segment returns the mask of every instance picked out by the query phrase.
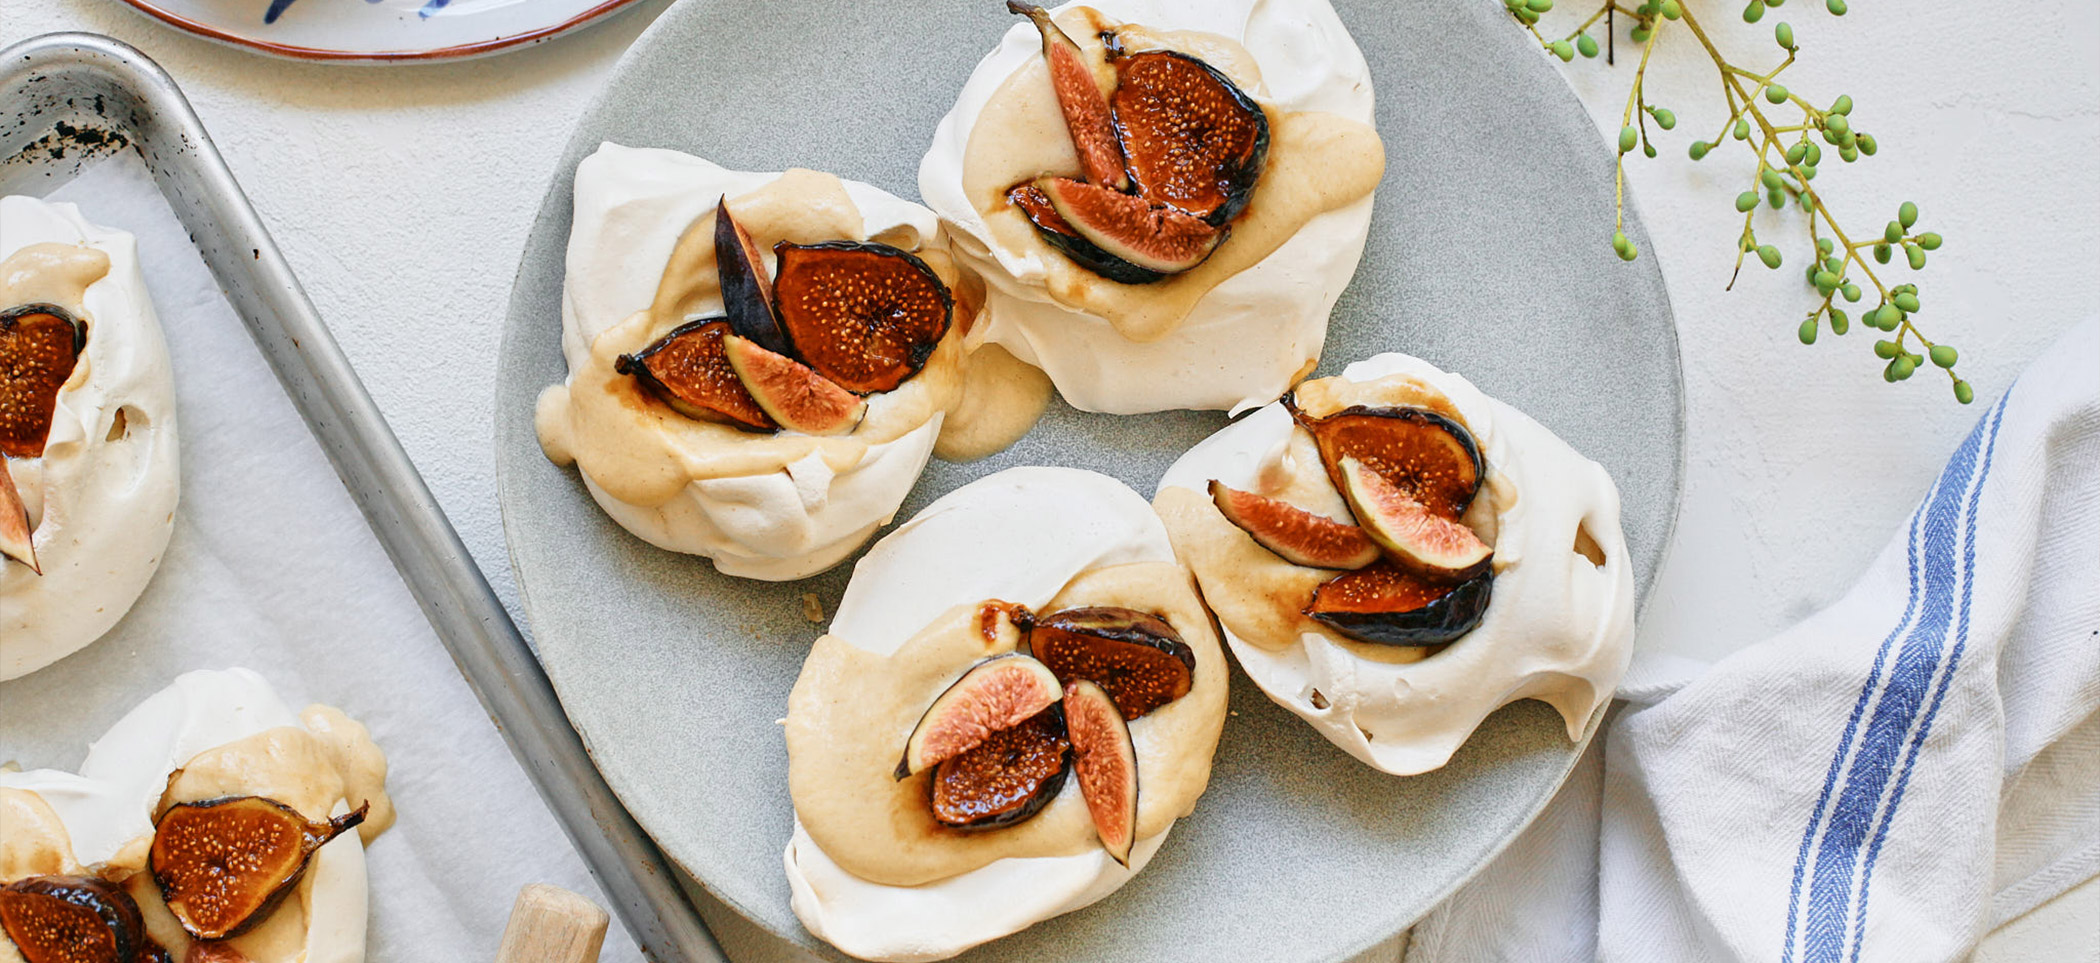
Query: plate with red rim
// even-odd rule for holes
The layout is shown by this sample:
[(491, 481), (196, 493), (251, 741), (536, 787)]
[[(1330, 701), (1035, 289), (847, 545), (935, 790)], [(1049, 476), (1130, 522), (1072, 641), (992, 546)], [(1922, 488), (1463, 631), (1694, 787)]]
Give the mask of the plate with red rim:
[[(736, 170), (822, 169), (916, 199), (920, 156), (974, 66), (1014, 22), (999, 0), (904, 0), (850, 4), (767, 0), (680, 0), (664, 12), (617, 65), (600, 100), (579, 119), (522, 255), (500, 352), (495, 420), (499, 493), (520, 597), (546, 671), (612, 787), (672, 860), (750, 924), (714, 917), (744, 962), (844, 958), (802, 929), (792, 912), (781, 858), (793, 823), (780, 718), (817, 626), (803, 617), (805, 592), (835, 612), (851, 563), (801, 582), (763, 583), (721, 576), (703, 559), (661, 551), (628, 534), (598, 509), (573, 469), (557, 468), (539, 451), (532, 420), (537, 392), (562, 379), (561, 296), (575, 164), (604, 142), (685, 150)], [(1332, 0), (1370, 63), (1388, 160), (1362, 265), (1334, 311), (1319, 375), (1381, 351), (1403, 350), (1462, 375), (1551, 428), (1614, 475), (1641, 596), (1652, 583), (1676, 515), (1682, 475), (1682, 387), (1674, 322), (1653, 255), (1625, 265), (1612, 253), (1613, 155), (1536, 43), (1495, 3), (1418, 4), (1396, 18), (1384, 0)], [(1142, 874), (1105, 900), (962, 954), (962, 961), (1073, 959), (1159, 963), (1247, 958), (1339, 963), (1378, 945), (1417, 919), (1478, 870), (1537, 814), (1565, 779), (1589, 738), (1572, 742), (1556, 712), (1521, 700), (1491, 715), (1444, 769), (1399, 779), (1362, 765), (1271, 701), (1237, 669), (1209, 790)], [(1222, 411), (1120, 416), (1083, 413), (1054, 400), (1042, 423), (1012, 449), (977, 463), (932, 462), (896, 518), (901, 521), (965, 482), (1017, 464), (1060, 465), (1106, 472), (1148, 496), (1170, 463), (1228, 420)], [(1633, 209), (1625, 230), (1649, 250)]]
[(135, 8), (167, 24), (207, 38), (269, 54), (294, 59), (332, 62), (403, 63), (476, 57), (530, 46), (596, 22), (641, 0), (123, 0)]

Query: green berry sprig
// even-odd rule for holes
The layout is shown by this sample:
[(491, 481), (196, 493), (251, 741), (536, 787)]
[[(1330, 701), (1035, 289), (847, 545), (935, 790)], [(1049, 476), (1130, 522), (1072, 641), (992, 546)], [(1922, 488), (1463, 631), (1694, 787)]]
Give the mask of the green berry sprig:
[[(1911, 271), (1921, 271), (1942, 242), (1940, 234), (1916, 230), (1918, 206), (1906, 200), (1881, 235), (1854, 240), (1840, 225), (1812, 184), (1828, 146), (1844, 164), (1877, 154), (1875, 137), (1852, 126), (1853, 99), (1842, 94), (1824, 108), (1785, 87), (1778, 79), (1801, 52), (1791, 23), (1776, 23), (1773, 40), (1786, 54), (1778, 65), (1760, 73), (1727, 60), (1682, 0), (1645, 0), (1631, 7), (1607, 0), (1563, 38), (1549, 39), (1537, 29), (1542, 16), (1554, 10), (1554, 0), (1502, 0), (1510, 14), (1552, 55), (1565, 62), (1610, 51), (1616, 16), (1628, 17), (1630, 40), (1643, 46), (1617, 138), (1616, 223), (1610, 244), (1622, 260), (1636, 260), (1639, 251), (1624, 231), (1625, 162), (1636, 149), (1649, 159), (1658, 155), (1649, 128), (1672, 131), (1678, 120), (1670, 109), (1646, 101), (1645, 72), (1658, 38), (1671, 26), (1681, 26), (1702, 45), (1716, 66), (1731, 111), (1711, 140), (1693, 140), (1687, 151), (1691, 160), (1700, 161), (1732, 139), (1750, 149), (1757, 160), (1749, 187), (1733, 199), (1737, 211), (1745, 215), (1730, 289), (1749, 255), (1771, 270), (1785, 263), (1780, 247), (1759, 240), (1751, 221), (1760, 202), (1778, 211), (1792, 204), (1806, 214), (1806, 240), (1813, 253), (1803, 275), (1819, 300), (1798, 326), (1799, 340), (1812, 345), (1825, 327), (1838, 337), (1848, 333), (1853, 317), (1843, 305), (1860, 304), (1870, 288), (1877, 298), (1872, 308), (1856, 309), (1859, 322), (1891, 336), (1873, 344), (1887, 382), (1904, 381), (1928, 362), (1946, 372), (1959, 403), (1972, 403), (1974, 389), (1953, 370), (1959, 355), (1953, 346), (1929, 341), (1913, 322), (1921, 307), (1916, 284), (1885, 284), (1875, 266), (1889, 267), (1898, 251)], [(1749, 0), (1742, 19), (1754, 24), (1786, 0)], [(1846, 0), (1824, 0), (1829, 14), (1846, 14)], [(1590, 32), (1603, 20), (1604, 47)]]

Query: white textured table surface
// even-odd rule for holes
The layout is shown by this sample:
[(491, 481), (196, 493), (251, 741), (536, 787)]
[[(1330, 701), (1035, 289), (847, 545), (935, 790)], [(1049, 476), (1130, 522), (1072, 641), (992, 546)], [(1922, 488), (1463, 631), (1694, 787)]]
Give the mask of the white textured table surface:
[[(0, 45), (54, 29), (96, 30), (138, 45), (176, 77), (437, 496), (506, 600), (515, 600), (496, 505), (489, 411), (500, 322), (522, 243), (568, 130), (617, 57), (665, 1), (653, 0), (603, 26), (535, 48), (479, 62), (388, 68), (326, 67), (266, 60), (172, 32), (112, 0), (0, 0)], [(1650, 100), (1677, 109), (1680, 127), (1660, 140), (1664, 156), (1632, 165), (1631, 182), (1677, 310), (1687, 386), (1687, 486), (1675, 543), (1641, 632), (1641, 650), (1709, 660), (1772, 633), (1837, 597), (1909, 510), (1972, 419), (1931, 370), (1898, 387), (1883, 384), (1862, 332), (1803, 348), (1793, 332), (1806, 305), (1795, 222), (1787, 222), (1784, 269), (1747, 268), (1735, 291), (1724, 293), (1740, 221), (1729, 202), (1749, 177), (1745, 151), (1720, 149), (1698, 166), (1683, 160), (1684, 145), (1717, 127), (1719, 95), (1704, 54), (1681, 42), (1661, 46), (1649, 71)], [(1842, 20), (1805, 1), (1785, 6), (1754, 28), (1739, 23), (1737, 0), (1693, 0), (1727, 47), (1768, 56), (1772, 23), (1794, 20), (1805, 55), (1786, 77), (1792, 88), (1823, 101), (1850, 92), (1855, 124), (1877, 135), (1881, 151), (1856, 169), (1827, 161), (1816, 184), (1851, 230), (1871, 233), (1907, 198), (1948, 241), (1919, 279), (1926, 331), (1961, 348), (1963, 372), (1986, 401), (2071, 322), (2094, 312), (2100, 232), (2100, 4), (1857, 1)], [(2036, 947), (2071, 948), (2099, 960), (2100, 892), (2092, 883), (2002, 934), (2019, 939), (1993, 958), (2029, 958)], [(1564, 72), (1605, 131), (1616, 131), (1633, 63), (1623, 56), (1617, 69), (1579, 59)], [(1758, 224), (1776, 240), (1782, 219), (1767, 213)]]

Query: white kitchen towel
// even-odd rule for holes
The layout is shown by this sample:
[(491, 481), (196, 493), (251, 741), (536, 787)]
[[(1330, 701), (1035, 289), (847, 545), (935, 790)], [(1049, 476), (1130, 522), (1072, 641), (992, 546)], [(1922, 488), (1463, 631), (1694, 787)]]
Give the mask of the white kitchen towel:
[(1633, 691), (1548, 812), (1485, 871), (1417, 927), (1409, 963), (1494, 960), (1938, 961), (1964, 959), (1983, 934), (2100, 872), (2100, 320), (2072, 330), (1981, 415), (1904, 528), (1842, 600), (1786, 631), (1724, 659), (1696, 679)]

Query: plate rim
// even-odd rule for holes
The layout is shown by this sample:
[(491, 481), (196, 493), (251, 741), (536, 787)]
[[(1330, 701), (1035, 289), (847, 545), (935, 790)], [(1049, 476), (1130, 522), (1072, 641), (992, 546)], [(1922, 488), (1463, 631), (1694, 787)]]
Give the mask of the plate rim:
[(122, 0), (126, 5), (169, 26), (209, 40), (279, 58), (299, 61), (346, 64), (393, 64), (457, 60), (497, 54), (566, 34), (638, 4), (643, 0), (606, 0), (561, 22), (507, 36), (436, 48), (363, 51), (276, 43), (236, 33), (164, 9), (153, 0)]

